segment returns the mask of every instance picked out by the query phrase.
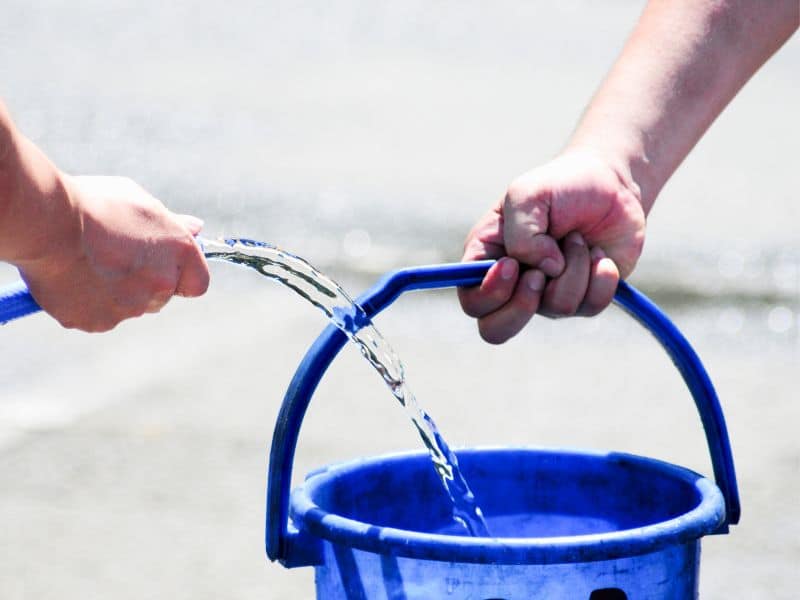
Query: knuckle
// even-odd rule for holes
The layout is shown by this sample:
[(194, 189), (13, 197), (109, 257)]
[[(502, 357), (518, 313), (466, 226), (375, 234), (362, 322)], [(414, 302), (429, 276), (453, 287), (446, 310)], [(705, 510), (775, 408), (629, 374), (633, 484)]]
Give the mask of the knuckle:
[(513, 208), (518, 207), (529, 210), (536, 205), (545, 204), (549, 202), (550, 193), (549, 188), (544, 181), (532, 173), (526, 173), (512, 181), (507, 188), (504, 200), (504, 207)]
[(527, 234), (516, 235), (506, 240), (506, 250), (508, 255), (527, 263), (533, 260), (548, 255), (548, 248), (554, 244), (546, 234), (537, 234), (530, 232)]
[(532, 192), (533, 192), (532, 186), (528, 178), (520, 177), (512, 181), (507, 188), (505, 198), (506, 203), (519, 203), (529, 201), (533, 196)]
[(464, 240), (463, 247), (464, 256), (478, 255), (477, 249), (480, 245), (480, 241), (478, 238), (480, 227), (477, 223), (469, 232)]
[(505, 243), (506, 251), (509, 256), (516, 257), (523, 255), (530, 244), (530, 238), (522, 238), (522, 236), (515, 236), (510, 239), (506, 239)]
[(518, 232), (517, 235), (511, 236), (506, 240), (506, 251), (508, 255), (519, 260), (525, 258), (534, 253), (537, 248), (541, 247), (542, 244), (537, 235), (532, 235)]

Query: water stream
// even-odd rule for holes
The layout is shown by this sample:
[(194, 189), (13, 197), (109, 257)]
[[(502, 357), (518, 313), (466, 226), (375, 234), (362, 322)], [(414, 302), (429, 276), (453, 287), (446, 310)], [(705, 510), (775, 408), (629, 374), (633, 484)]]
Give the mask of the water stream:
[(456, 456), (450, 449), (431, 417), (421, 408), (406, 381), (403, 364), (396, 352), (375, 327), (364, 312), (336, 282), (318, 271), (305, 260), (266, 243), (243, 239), (205, 240), (200, 241), (206, 258), (225, 261), (250, 267), (262, 275), (278, 281), (291, 289), (322, 311), (332, 323), (347, 335), (359, 348), (362, 354), (380, 375), (407, 413), (429, 452), (435, 469), (452, 502), (454, 520), (464, 526), (470, 535), (484, 537), (490, 536), (481, 511), (459, 468)]

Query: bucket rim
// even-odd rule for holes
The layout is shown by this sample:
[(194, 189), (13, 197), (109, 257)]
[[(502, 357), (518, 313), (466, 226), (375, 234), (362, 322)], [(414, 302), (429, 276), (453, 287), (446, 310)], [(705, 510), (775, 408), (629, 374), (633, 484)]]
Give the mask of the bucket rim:
[(329, 512), (316, 504), (312, 499), (314, 492), (334, 478), (380, 462), (409, 460), (428, 455), (425, 451), (397, 452), (339, 462), (310, 472), (301, 486), (292, 491), (290, 505), (292, 526), (318, 538), (368, 552), (409, 558), (452, 562), (494, 564), (546, 564), (587, 562), (648, 554), (671, 546), (692, 542), (705, 535), (717, 532), (725, 520), (725, 503), (721, 492), (715, 483), (704, 476), (684, 467), (653, 458), (623, 452), (530, 446), (479, 446), (455, 450), (458, 459), (472, 455), (516, 453), (521, 452), (544, 456), (576, 456), (630, 463), (657, 471), (666, 476), (678, 479), (694, 488), (701, 501), (689, 511), (664, 521), (624, 530), (568, 536), (507, 538), (485, 538), (413, 531), (367, 523)]

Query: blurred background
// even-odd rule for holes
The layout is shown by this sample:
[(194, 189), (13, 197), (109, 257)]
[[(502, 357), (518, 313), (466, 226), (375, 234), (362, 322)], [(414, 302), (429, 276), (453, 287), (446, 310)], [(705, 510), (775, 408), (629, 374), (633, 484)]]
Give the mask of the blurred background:
[[(129, 175), (175, 211), (203, 217), (206, 236), (243, 236), (273, 242), (303, 256), (357, 294), (383, 272), (400, 266), (458, 260), (467, 230), (517, 175), (553, 156), (562, 146), (636, 20), (644, 2), (358, 2), (176, 2), (5, 0), (0, 28), (0, 91), (19, 127), (67, 173)], [(274, 419), (286, 385), (305, 350), (325, 324), (321, 315), (287, 290), (231, 265), (215, 264), (209, 293), (196, 301), (174, 300), (161, 314), (129, 322), (102, 336), (66, 331), (42, 314), (0, 328), (0, 597), (4, 600), (67, 598), (310, 598), (314, 574), (308, 569), (289, 571), (268, 562), (263, 552), (264, 475)], [(756, 76), (706, 135), (662, 193), (651, 216), (645, 252), (631, 281), (657, 300), (692, 341), (716, 384), (726, 412), (740, 481), (744, 515), (730, 535), (705, 539), (700, 588), (703, 598), (795, 598), (800, 581), (800, 393), (800, 204), (798, 194), (800, 40), (795, 36)], [(375, 322), (406, 362), (410, 384), (452, 445), (539, 444), (622, 450), (653, 456), (711, 473), (700, 422), (679, 377), (655, 342), (617, 308), (591, 320), (535, 321), (521, 335), (499, 349), (482, 343), (450, 290), (406, 296)], [(294, 477), (336, 460), (420, 446), (410, 422), (355, 350), (348, 347), (334, 364), (316, 395), (301, 436)], [(1, 267), (0, 284), (17, 279), (13, 269)]]

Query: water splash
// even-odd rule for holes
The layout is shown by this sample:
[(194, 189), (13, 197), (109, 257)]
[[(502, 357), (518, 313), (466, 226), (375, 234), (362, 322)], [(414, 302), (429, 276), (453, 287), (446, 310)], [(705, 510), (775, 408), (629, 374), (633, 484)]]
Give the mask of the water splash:
[(200, 241), (205, 257), (250, 267), (262, 275), (277, 281), (288, 287), (322, 311), (332, 323), (347, 335), (359, 348), (361, 353), (379, 374), (408, 414), (430, 454), (435, 469), (452, 502), (454, 518), (473, 536), (486, 537), (490, 535), (480, 509), (458, 466), (457, 458), (441, 435), (434, 421), (419, 405), (405, 378), (404, 366), (397, 353), (374, 326), (368, 316), (336, 282), (317, 270), (304, 259), (266, 243), (245, 239), (228, 239), (219, 241), (205, 240)]

